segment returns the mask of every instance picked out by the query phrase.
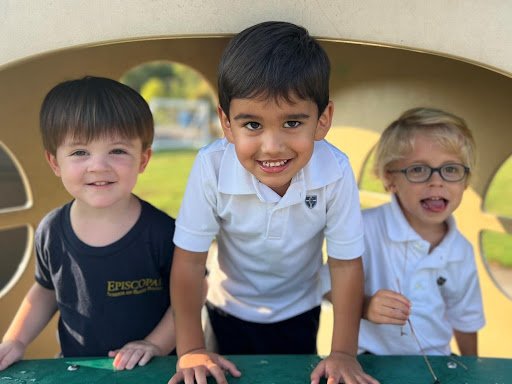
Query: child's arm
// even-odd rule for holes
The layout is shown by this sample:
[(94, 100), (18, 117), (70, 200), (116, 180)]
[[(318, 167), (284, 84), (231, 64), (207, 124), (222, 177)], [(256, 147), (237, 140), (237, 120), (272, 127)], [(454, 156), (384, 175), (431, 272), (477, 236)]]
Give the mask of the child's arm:
[(201, 321), (201, 310), (203, 303), (203, 295), (206, 258), (208, 252), (193, 252), (182, 249), (176, 246), (174, 254), (171, 272), (171, 300), (174, 312), (176, 329), (178, 361), (176, 374), (170, 379), (169, 384), (174, 384), (186, 379), (186, 382), (194, 382), (194, 376), (197, 382), (206, 382), (206, 375), (213, 375), (218, 383), (225, 383), (226, 381), (223, 369), (227, 369), (231, 374), (238, 377), (240, 373), (236, 368), (234, 364), (216, 354), (207, 352), (205, 348), (204, 336)]
[(368, 297), (365, 297), (363, 307), (363, 318), (377, 324), (387, 324), (404, 325), (409, 317), (411, 304), (406, 297), (396, 292), (389, 290), (381, 289), (372, 296)]
[(331, 275), (331, 291), (333, 307), (334, 321), (331, 352), (327, 358), (320, 362), (311, 375), (311, 384), (319, 384), (321, 377), (326, 377), (328, 383), (344, 382), (348, 384), (361, 383), (369, 383), (374, 384), (379, 382), (364, 373), (356, 358), (359, 326), (362, 311), (363, 297), (363, 271), (361, 257), (351, 260), (339, 260), (329, 257), (328, 261)]
[(138, 340), (130, 342), (125, 345), (120, 349), (108, 352), (108, 356), (114, 357), (113, 365), (117, 370), (132, 369), (137, 365), (142, 366), (146, 365), (154, 356), (164, 356), (169, 354), (176, 346), (174, 319), (171, 306), (170, 306), (160, 321), (150, 334), (143, 340)]
[(22, 358), (28, 344), (34, 340), (45, 327), (57, 310), (57, 305), (55, 293), (53, 290), (46, 289), (36, 282), (33, 285), (22, 302), (0, 345), (0, 369), (1, 371)]
[(454, 330), (454, 335), (461, 355), (474, 356), (478, 356), (478, 351), (477, 332), (472, 332), (468, 333)]

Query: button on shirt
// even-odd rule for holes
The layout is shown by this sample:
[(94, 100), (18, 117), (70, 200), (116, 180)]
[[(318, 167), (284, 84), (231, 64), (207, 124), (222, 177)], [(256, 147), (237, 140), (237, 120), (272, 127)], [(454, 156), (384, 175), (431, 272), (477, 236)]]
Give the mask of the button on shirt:
[(224, 139), (219, 139), (200, 151), (193, 166), (176, 225), (174, 241), (177, 246), (190, 251), (206, 252), (215, 236), (218, 244), (218, 256), (210, 266), (208, 300), (226, 312), (247, 321), (269, 323), (280, 321), (300, 314), (320, 304), (325, 283), (321, 282), (322, 246), (325, 237), (328, 256), (339, 259), (353, 259), (362, 255), (364, 244), (357, 186), (347, 156), (325, 141), (316, 142), (312, 157), (306, 166), (294, 176), (285, 195), (281, 197), (266, 185), (262, 184), (239, 163), (234, 146)]
[[(481, 295), (472, 246), (457, 229), (454, 217), (448, 217), (448, 231), (441, 243), (429, 253), (430, 243), (422, 239), (409, 225), (394, 195), (391, 203), (363, 211), (366, 247), (363, 259), (365, 278), (365, 295), (370, 296), (380, 289), (386, 289), (400, 292), (410, 300), (412, 304), (410, 319), (422, 350), (429, 355), (449, 354), (453, 328), (462, 332), (476, 332), (485, 325)], [(421, 351), (408, 324), (402, 327), (395, 325), (375, 324), (363, 319), (360, 326), (359, 343), (359, 353), (367, 351), (374, 354), (382, 355), (419, 354)]]

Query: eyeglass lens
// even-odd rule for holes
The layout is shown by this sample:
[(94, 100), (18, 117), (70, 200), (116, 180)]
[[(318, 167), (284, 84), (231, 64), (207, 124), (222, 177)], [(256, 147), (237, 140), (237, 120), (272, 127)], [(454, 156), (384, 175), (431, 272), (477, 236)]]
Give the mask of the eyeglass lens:
[(410, 181), (419, 182), (427, 181), (431, 177), (434, 172), (438, 172), (442, 178), (446, 181), (459, 181), (464, 178), (466, 173), (466, 169), (463, 165), (459, 164), (448, 164), (438, 168), (433, 168), (426, 165), (414, 165), (409, 167), (405, 169), (405, 175)]

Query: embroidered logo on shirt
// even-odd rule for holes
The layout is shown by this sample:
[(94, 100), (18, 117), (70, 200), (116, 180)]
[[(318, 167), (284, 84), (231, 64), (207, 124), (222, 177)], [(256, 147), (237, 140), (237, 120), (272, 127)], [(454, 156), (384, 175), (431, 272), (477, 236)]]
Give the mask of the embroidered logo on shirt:
[(305, 198), (305, 203), (307, 207), (311, 209), (314, 208), (317, 202), (317, 195), (307, 195)]
[(444, 285), (445, 281), (446, 283), (446, 278), (445, 278), (441, 276), (437, 279), (437, 285), (440, 286)]

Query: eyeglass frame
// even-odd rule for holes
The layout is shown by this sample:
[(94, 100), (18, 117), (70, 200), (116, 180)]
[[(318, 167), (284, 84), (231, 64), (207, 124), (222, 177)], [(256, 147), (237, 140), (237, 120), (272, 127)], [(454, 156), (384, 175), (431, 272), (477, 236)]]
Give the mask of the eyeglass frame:
[[(432, 167), (426, 164), (414, 164), (407, 167), (400, 169), (392, 170), (388, 170), (385, 172), (392, 173), (403, 173), (407, 180), (412, 183), (421, 183), (428, 182), (436, 171), (442, 179), (447, 182), (460, 182), (466, 179), (468, 174), (470, 173), (470, 168), (463, 164), (457, 163), (448, 163), (450, 164), (445, 164), (439, 167)], [(427, 168), (431, 171), (428, 176), (425, 180), (419, 181), (414, 181), (409, 179), (408, 172), (411, 168), (422, 166)], [(444, 177), (442, 173), (442, 169), (451, 166), (459, 166), (464, 168), (464, 172), (461, 178), (457, 180), (448, 180)]]

